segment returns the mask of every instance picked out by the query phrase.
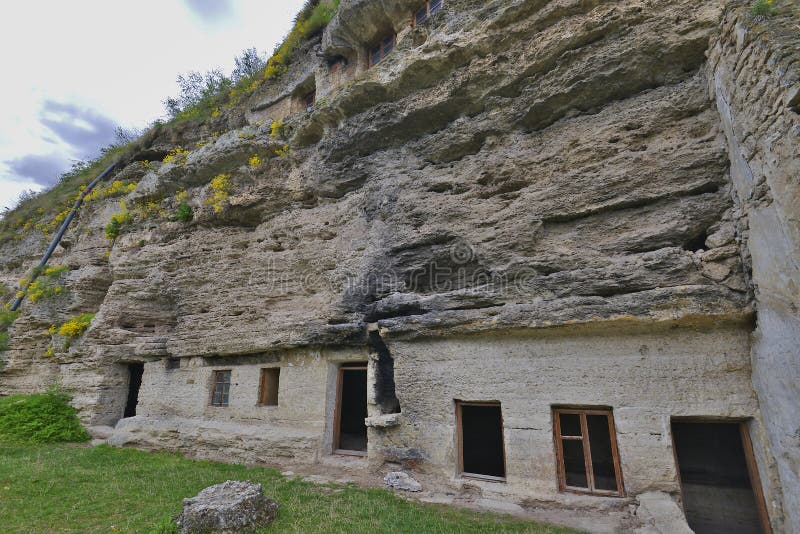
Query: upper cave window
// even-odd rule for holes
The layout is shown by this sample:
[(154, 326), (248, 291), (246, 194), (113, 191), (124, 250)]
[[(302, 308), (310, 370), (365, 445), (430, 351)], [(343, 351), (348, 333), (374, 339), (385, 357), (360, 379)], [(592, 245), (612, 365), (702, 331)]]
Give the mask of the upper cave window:
[(392, 33), (392, 34), (382, 39), (379, 44), (368, 49), (368, 54), (369, 68), (377, 64), (387, 56), (393, 50), (396, 45), (396, 34)]
[(306, 85), (295, 92), (292, 98), (291, 108), (293, 113), (305, 111), (310, 111), (315, 104), (316, 100), (316, 86), (312, 81), (311, 85)]
[(443, 6), (444, 0), (426, 0), (425, 4), (417, 11), (414, 14), (412, 25), (416, 26), (423, 23), (431, 16), (440, 11)]
[(331, 84), (335, 87), (339, 86), (350, 76), (350, 64), (347, 59), (343, 57), (339, 57), (329, 65), (329, 73)]

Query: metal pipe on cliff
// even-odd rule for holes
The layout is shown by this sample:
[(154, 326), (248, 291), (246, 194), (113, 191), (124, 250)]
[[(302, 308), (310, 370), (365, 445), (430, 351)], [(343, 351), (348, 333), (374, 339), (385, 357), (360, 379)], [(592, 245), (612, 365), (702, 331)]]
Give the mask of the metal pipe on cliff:
[(112, 172), (119, 163), (115, 162), (108, 167), (84, 188), (74, 203), (69, 213), (59, 229), (32, 275), (19, 295), (15, 300), (10, 309), (12, 311), (16, 311), (21, 304), (31, 284), (39, 275), (63, 237), (71, 222), (77, 214), (87, 194), (91, 192), (95, 186)]

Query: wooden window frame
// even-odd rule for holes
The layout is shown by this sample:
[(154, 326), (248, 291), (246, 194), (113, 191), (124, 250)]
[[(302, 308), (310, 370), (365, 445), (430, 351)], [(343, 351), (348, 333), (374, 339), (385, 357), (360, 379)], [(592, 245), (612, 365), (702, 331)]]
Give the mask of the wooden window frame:
[[(412, 28), (416, 28), (420, 24), (425, 22), (435, 13), (431, 13), (431, 6), (432, 0), (426, 0), (423, 6), (413, 12), (411, 16), (411, 24)], [(421, 12), (424, 8), (425, 12), (425, 16), (422, 20), (418, 20), (417, 14)], [(445, 0), (440, 0), (440, 6), (437, 12), (443, 10), (445, 5)]]
[(672, 417), (670, 421), (670, 435), (676, 472), (679, 484), (681, 509), (685, 512), (685, 502), (683, 484), (681, 479), (680, 470), (674, 436), (671, 429), (673, 423), (726, 424), (735, 424), (739, 426), (740, 434), (748, 472), (761, 527), (763, 534), (771, 534), (773, 533), (762, 485), (748, 428), (749, 419), (734, 418), (730, 419), (707, 417), (709, 418), (689, 416), (690, 417)]
[[(554, 407), (552, 411), (554, 440), (555, 444), (559, 492), (564, 492), (605, 496), (623, 497), (625, 494), (612, 409), (598, 408), (584, 408)], [(595, 488), (593, 468), (586, 415), (599, 415), (607, 417), (611, 449), (614, 465), (614, 470), (617, 483), (617, 490), (604, 490)], [(565, 440), (583, 441), (584, 466), (587, 477), (587, 488), (568, 486), (566, 482), (566, 469), (564, 461), (563, 442)], [(563, 436), (561, 432), (560, 414), (575, 415), (580, 415), (581, 436)]]
[[(393, 33), (391, 36), (392, 40), (392, 47), (389, 52), (385, 52), (385, 48), (384, 44), (387, 40), (389, 36), (380, 39), (376, 45), (367, 47), (367, 69), (373, 68), (379, 64), (390, 54), (394, 51), (397, 45), (397, 34)], [(377, 62), (373, 63), (373, 50), (377, 47), (379, 58)]]
[[(258, 405), (265, 407), (274, 407), (278, 406), (280, 383), (280, 375), (281, 367), (266, 367), (260, 369), (260, 374), (258, 398)], [(274, 381), (274, 402), (268, 402), (267, 395), (267, 378), (270, 373), (275, 373), (276, 377)]]
[[(466, 401), (455, 399), (456, 413), (456, 426), (457, 448), (458, 457), (457, 462), (458, 476), (465, 478), (496, 482), (506, 482), (507, 478), (506, 448), (502, 405), (500, 401)], [(495, 406), (500, 408), (500, 423), (502, 450), (503, 470), (506, 476), (500, 477), (467, 472), (464, 469), (462, 415), (462, 406)]]
[(340, 448), (340, 433), (342, 390), (344, 372), (355, 371), (363, 371), (368, 372), (368, 366), (367, 362), (346, 362), (339, 365), (337, 369), (336, 394), (334, 411), (332, 451), (333, 454), (351, 456), (356, 456), (363, 457), (367, 456), (367, 451), (359, 451)]
[[(224, 369), (220, 370), (214, 370), (212, 377), (212, 388), (211, 392), (210, 405), (214, 407), (228, 407), (230, 404), (230, 396), (232, 372), (232, 369)], [(227, 395), (224, 396), (220, 395), (220, 403), (215, 403), (214, 400), (218, 385), (227, 386)], [(227, 373), (227, 382), (218, 380), (218, 377), (224, 374)]]

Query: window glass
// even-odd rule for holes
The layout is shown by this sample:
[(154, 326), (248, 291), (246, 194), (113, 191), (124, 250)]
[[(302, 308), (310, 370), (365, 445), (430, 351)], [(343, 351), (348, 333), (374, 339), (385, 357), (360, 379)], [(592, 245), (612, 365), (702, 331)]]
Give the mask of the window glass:
[(608, 416), (604, 415), (587, 415), (587, 427), (589, 438), (595, 487), (602, 490), (617, 491), (617, 483), (614, 465), (614, 460), (611, 445)]
[(212, 405), (221, 407), (228, 406), (229, 402), (230, 382), (231, 371), (215, 371), (214, 376), (214, 385), (212, 395)]
[(583, 444), (582, 440), (563, 440), (564, 472), (567, 486), (583, 488), (588, 488), (588, 482), (586, 474)]
[(393, 49), (394, 45), (394, 36), (391, 36), (383, 40), (382, 47), (382, 57), (386, 57)]
[(416, 24), (420, 24), (424, 22), (428, 17), (427, 5), (419, 10), (415, 13), (415, 20)]
[(582, 434), (579, 414), (572, 414), (560, 413), (560, 430), (562, 436), (581, 436)]

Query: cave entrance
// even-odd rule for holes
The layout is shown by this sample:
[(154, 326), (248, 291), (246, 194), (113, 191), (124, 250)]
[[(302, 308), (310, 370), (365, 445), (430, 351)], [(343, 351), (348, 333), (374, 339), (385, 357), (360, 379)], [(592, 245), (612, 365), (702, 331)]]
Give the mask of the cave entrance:
[(367, 428), (365, 422), (367, 415), (367, 366), (365, 362), (355, 364), (343, 364), (338, 371), (336, 407), (334, 421), (334, 451), (339, 454), (360, 455), (365, 455), (367, 450)]
[(502, 413), (500, 402), (470, 402), (456, 401), (456, 415), (457, 423), (459, 463), (459, 471), (462, 476), (492, 480), (506, 480)]
[(771, 532), (758, 474), (745, 424), (739, 423), (672, 420), (672, 432), (675, 454), (679, 469), (685, 515), (690, 527), (698, 534), (735, 534), (758, 533), (767, 534)]
[(129, 378), (128, 385), (128, 395), (123, 417), (126, 418), (136, 416), (136, 409), (138, 402), (139, 392), (141, 387), (144, 368), (144, 363), (131, 363), (127, 365)]

